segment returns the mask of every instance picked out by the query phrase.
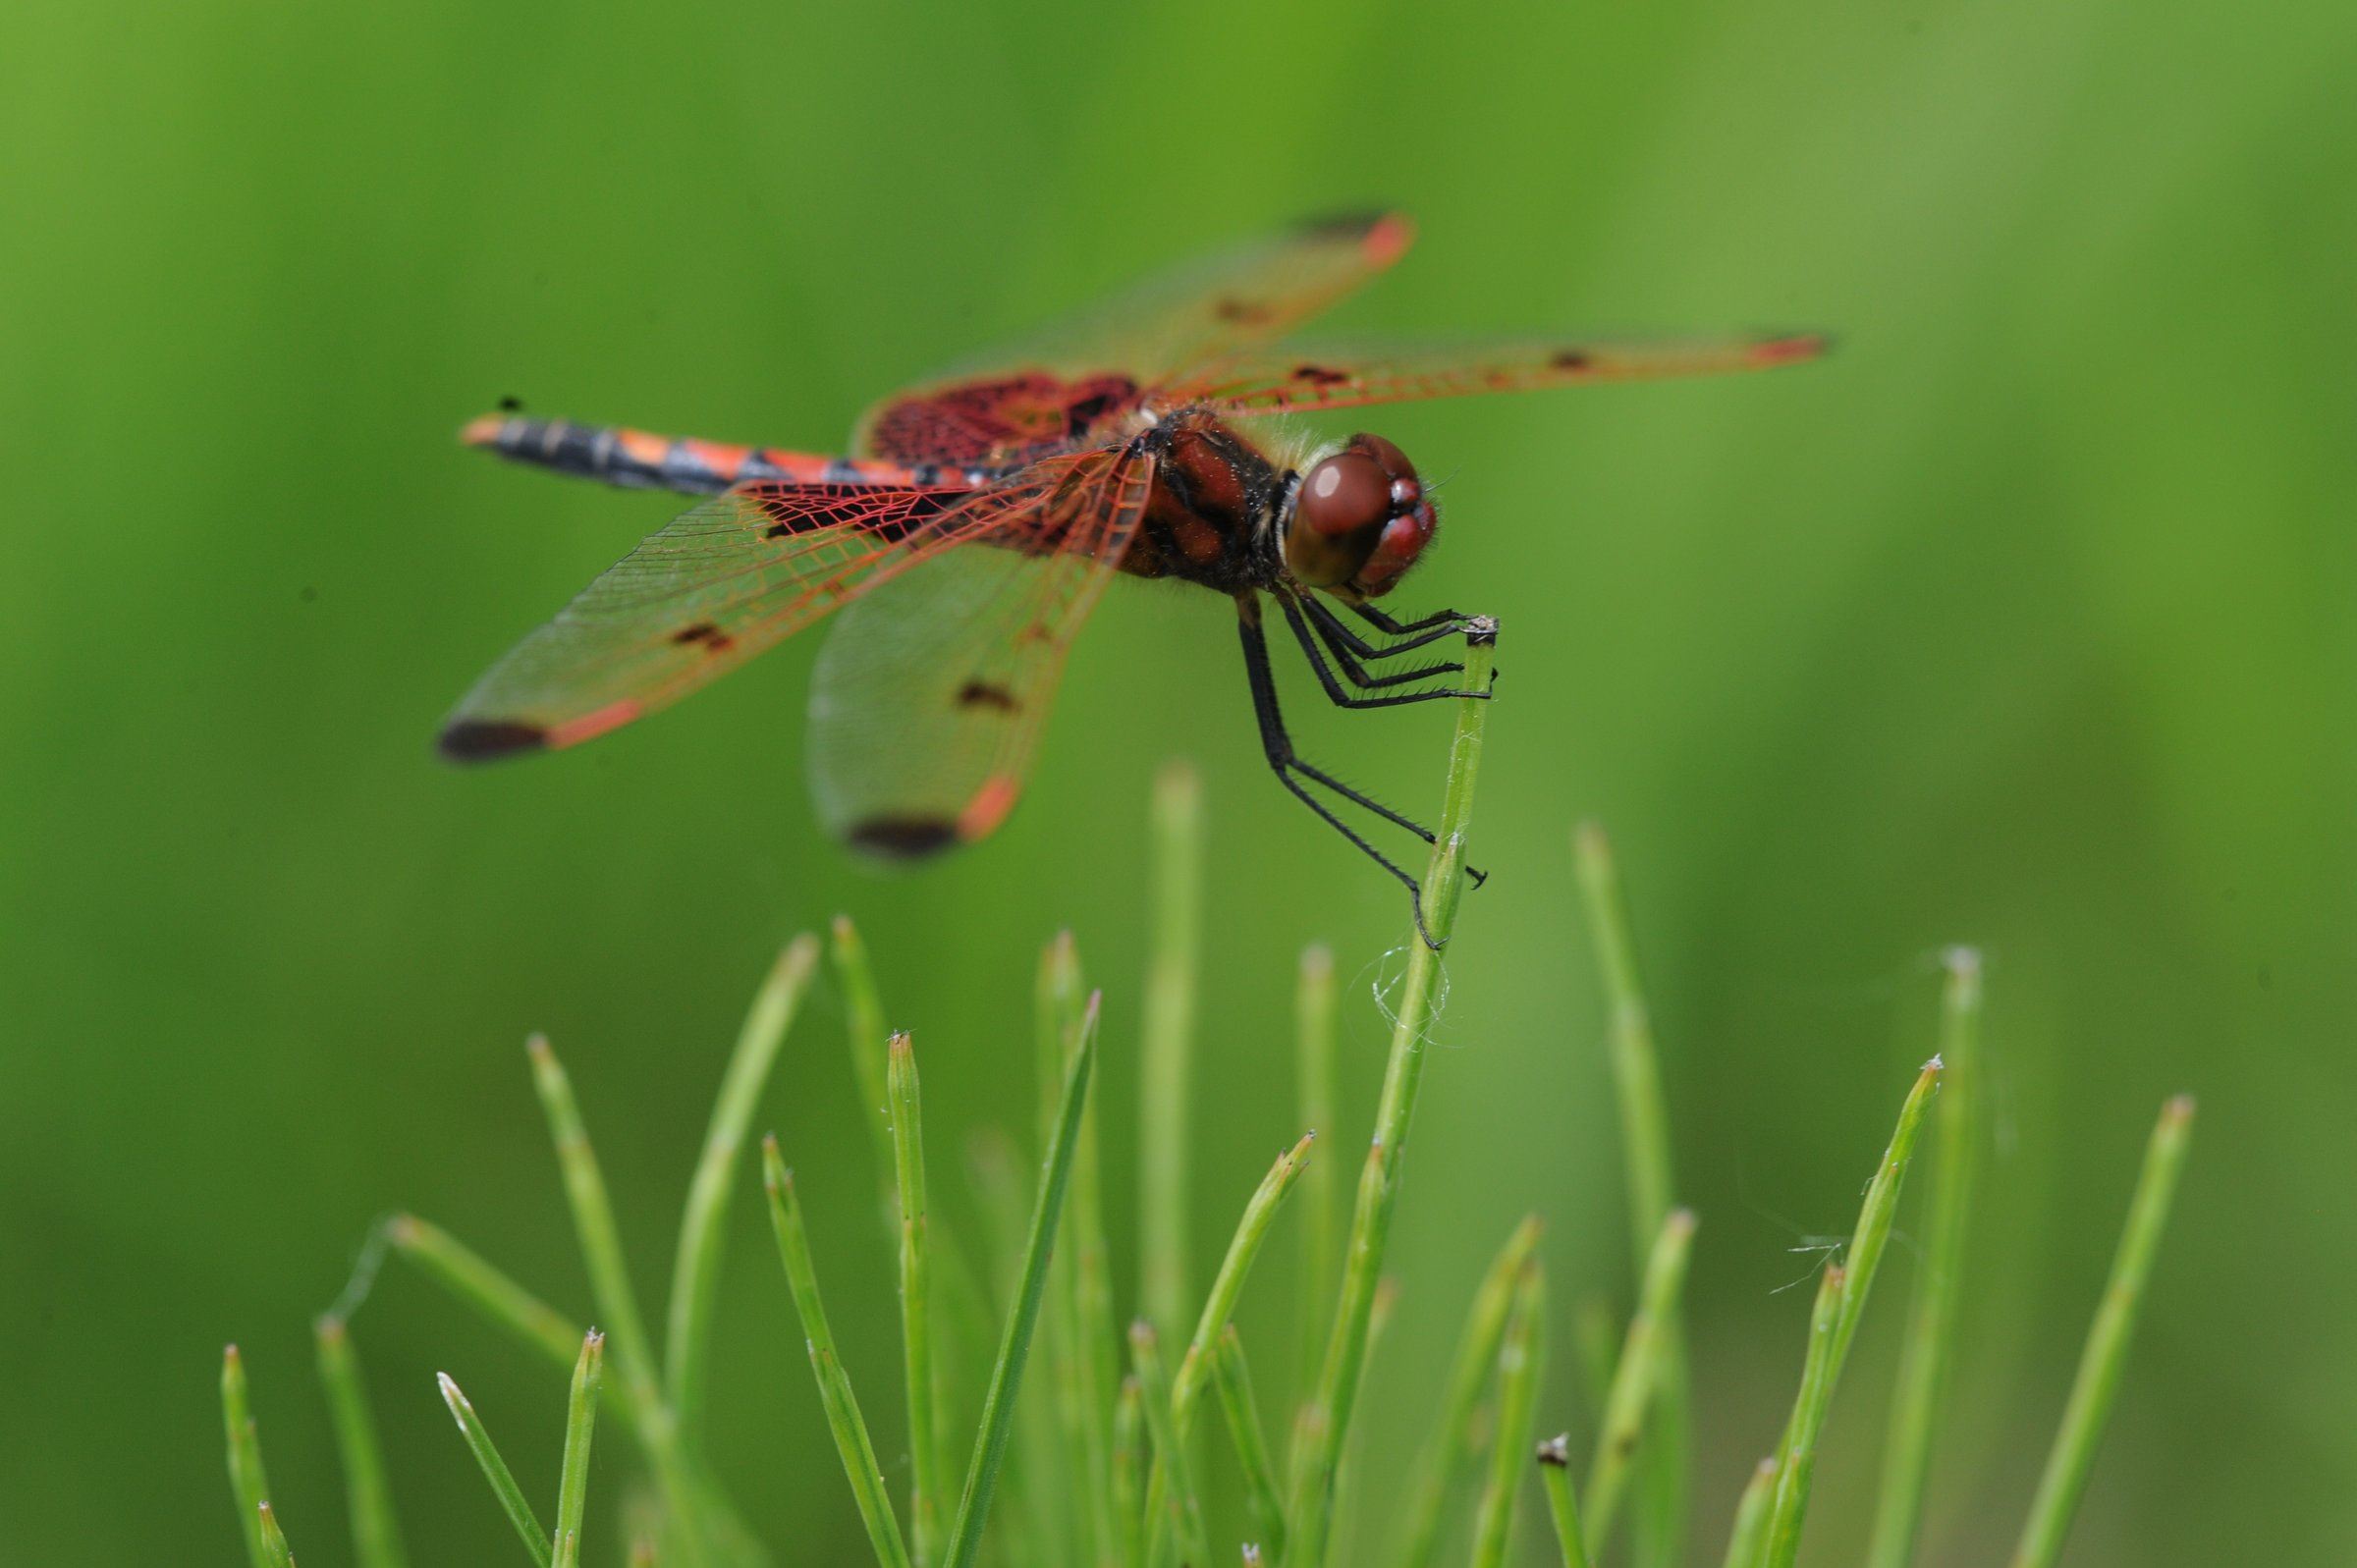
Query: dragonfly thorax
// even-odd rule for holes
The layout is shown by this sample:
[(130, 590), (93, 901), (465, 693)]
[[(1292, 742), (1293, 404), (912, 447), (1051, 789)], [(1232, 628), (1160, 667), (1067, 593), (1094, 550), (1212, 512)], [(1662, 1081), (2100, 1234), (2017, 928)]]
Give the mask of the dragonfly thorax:
[(1412, 567), (1437, 530), (1437, 514), (1412, 464), (1396, 445), (1381, 437), (1364, 433), (1353, 436), (1343, 449), (1313, 464), (1293, 487), (1283, 525), (1286, 568), (1298, 582), (1352, 600), (1375, 598), (1389, 591)]

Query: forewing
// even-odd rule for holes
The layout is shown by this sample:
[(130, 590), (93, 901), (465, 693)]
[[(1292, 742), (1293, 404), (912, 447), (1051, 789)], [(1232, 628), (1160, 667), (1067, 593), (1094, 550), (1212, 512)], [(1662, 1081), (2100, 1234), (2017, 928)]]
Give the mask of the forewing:
[(1812, 334), (1763, 334), (1692, 340), (1548, 340), (1400, 349), (1301, 346), (1227, 360), (1174, 386), (1173, 396), (1229, 416), (1290, 412), (1583, 384), (1756, 370), (1811, 359), (1825, 351), (1826, 339)]
[(996, 829), (1019, 798), (1070, 645), (1130, 543), (1152, 482), (1155, 460), (1141, 451), (1116, 450), (1074, 460), (1057, 493), (1002, 547), (959, 551), (857, 603), (841, 619), (821, 652), (811, 688), (808, 756), (813, 798), (825, 828), (853, 848), (898, 859), (921, 856), (983, 838)]
[(1323, 220), (1212, 254), (1145, 283), (1087, 312), (882, 402), (863, 417), (853, 437), (856, 451), (895, 461), (962, 464), (1016, 460), (1082, 442), (1185, 371), (1279, 336), (1342, 298), (1397, 260), (1412, 240), (1412, 226), (1403, 215), (1384, 212)]
[(1050, 487), (1026, 475), (990, 491), (758, 483), (740, 487), (689, 510), (644, 541), (493, 667), (464, 698), (440, 735), (443, 754), (462, 762), (576, 744), (674, 702), (866, 591), (944, 551), (1016, 524)]

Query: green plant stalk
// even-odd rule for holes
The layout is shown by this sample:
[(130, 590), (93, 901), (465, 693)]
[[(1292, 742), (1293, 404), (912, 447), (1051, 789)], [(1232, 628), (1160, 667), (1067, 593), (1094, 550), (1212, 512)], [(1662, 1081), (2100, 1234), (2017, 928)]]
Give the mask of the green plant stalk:
[(1282, 1559), (1286, 1535), (1284, 1504), (1264, 1432), (1262, 1420), (1238, 1331), (1232, 1323), (1222, 1329), (1213, 1358), (1213, 1379), (1245, 1486), (1246, 1505), (1258, 1545), (1271, 1560)]
[(1139, 1203), (1140, 1301), (1143, 1315), (1166, 1337), (1179, 1333), (1187, 1297), (1187, 1156), (1190, 1145), (1191, 1060), (1202, 895), (1202, 817), (1199, 780), (1189, 766), (1176, 762), (1166, 765), (1156, 779), (1152, 809), (1154, 922), (1150, 962), (1145, 982), (1139, 1056)]
[(1589, 1568), (1590, 1560), (1585, 1550), (1583, 1531), (1574, 1490), (1569, 1478), (1569, 1440), (1566, 1433), (1538, 1444), (1537, 1455), (1543, 1488), (1547, 1498), (1563, 1568)]
[(611, 1325), (613, 1357), (630, 1401), (641, 1409), (641, 1428), (651, 1433), (667, 1431), (669, 1425), (656, 1381), (651, 1344), (626, 1266), (608, 1193), (567, 1074), (545, 1037), (534, 1035), (527, 1044), (536, 1090), (542, 1102), (560, 1164), (564, 1187), (600, 1315)]
[[(1608, 1041), (1619, 1113), (1634, 1270), (1642, 1273), (1649, 1249), (1675, 1199), (1672, 1148), (1658, 1052), (1631, 940), (1625, 904), (1609, 837), (1591, 821), (1574, 830), (1574, 857), (1609, 1010)], [(1688, 1397), (1682, 1324), (1673, 1318), (1666, 1327), (1666, 1361), (1640, 1464), (1643, 1504), (1637, 1521), (1635, 1562), (1642, 1568), (1668, 1568), (1681, 1559), (1689, 1463)]]
[(1886, 1441), (1878, 1508), (1864, 1568), (1910, 1568), (1918, 1538), (1932, 1450), (1954, 1361), (1956, 1304), (1981, 1143), (1978, 1032), (1982, 997), (1980, 954), (1968, 947), (1953, 947), (1946, 952), (1941, 1053), (1945, 1079), (1935, 1116), (1930, 1225), (1914, 1283)]
[(1798, 1393), (1779, 1463), (1773, 1497), (1763, 1538), (1764, 1568), (1790, 1568), (1795, 1559), (1811, 1483), (1817, 1442), (1836, 1381), (1838, 1332), (1847, 1271), (1837, 1264), (1826, 1270), (1811, 1311), (1809, 1337)]
[(910, 1560), (850, 1379), (842, 1364), (824, 1310), (792, 1173), (785, 1167), (774, 1135), (763, 1142), (763, 1169), (773, 1228), (830, 1430), (879, 1564), (884, 1568), (910, 1568)]
[(266, 1568), (271, 1560), (263, 1527), (269, 1489), (258, 1438), (258, 1429), (250, 1411), (247, 1381), (239, 1348), (232, 1343), (224, 1349), (221, 1387), (226, 1436), (228, 1473), (253, 1568)]
[(1779, 1472), (1779, 1461), (1772, 1456), (1760, 1460), (1740, 1495), (1731, 1526), (1728, 1546), (1724, 1559), (1724, 1568), (1758, 1568), (1764, 1544), (1764, 1537)]
[[(1375, 1300), (1403, 1170), (1403, 1157), (1420, 1088), (1436, 996), (1438, 951), (1412, 935), (1372, 1146), (1360, 1179), (1344, 1262), (1342, 1289), (1316, 1396), (1303, 1504), (1292, 1524), (1286, 1560), (1289, 1568), (1323, 1568), (1331, 1539), (1336, 1482), (1355, 1413)], [(1445, 945), (1453, 934), (1463, 884), (1463, 859), (1485, 729), (1488, 690), (1494, 666), (1495, 624), (1478, 621), (1467, 635), (1462, 676), (1467, 689), (1485, 696), (1460, 698), (1443, 810), (1420, 894), (1420, 907), (1432, 940)]]
[(712, 1321), (725, 1247), (726, 1224), (738, 1162), (762, 1092), (819, 957), (816, 939), (804, 934), (788, 945), (774, 962), (743, 1022), (723, 1078), (683, 1214), (670, 1294), (665, 1383), (673, 1416), (682, 1433), (692, 1433), (699, 1427), (707, 1379)]
[(331, 1314), (315, 1323), (319, 1372), (329, 1401), (345, 1482), (356, 1568), (406, 1568), (407, 1557), (391, 1496), (375, 1423), (345, 1322)]
[(1531, 1215), (1514, 1228), (1473, 1291), (1473, 1304), (1466, 1306), (1466, 1325), (1456, 1336), (1456, 1352), (1431, 1442), (1418, 1460), (1407, 1497), (1407, 1521), (1401, 1529), (1398, 1568), (1427, 1568), (1440, 1544), (1440, 1527), (1460, 1471), (1475, 1451), (1473, 1433), (1501, 1336), (1507, 1331), (1507, 1315), (1513, 1307), (1513, 1288), (1539, 1240), (1539, 1216)]
[(1122, 1381), (1115, 1408), (1112, 1495), (1121, 1528), (1122, 1562), (1135, 1564), (1143, 1561), (1145, 1549), (1143, 1490), (1143, 1468), (1145, 1436), (1143, 1395), (1137, 1379), (1132, 1375)]
[(1518, 1279), (1537, 1243), (1542, 1222), (1533, 1215), (1518, 1224), (1495, 1258), (1475, 1291), (1460, 1335), (1431, 1444), (1418, 1460), (1401, 1534), (1402, 1549), (1396, 1560), (1398, 1568), (1426, 1568), (1433, 1562), (1451, 1491), (1475, 1450), (1478, 1408), (1494, 1365)]
[(1845, 1287), (1833, 1350), (1832, 1379), (1837, 1380), (1874, 1281), (1895, 1218), (1901, 1189), (1927, 1111), (1944, 1076), (1945, 1064), (1937, 1055), (1923, 1067), (1904, 1105), (1883, 1161), (1869, 1184), (1844, 1259)]
[[(1356, 1516), (1352, 1510), (1355, 1499), (1353, 1484), (1364, 1442), (1363, 1429), (1356, 1429), (1344, 1444), (1333, 1490), (1332, 1517), (1341, 1523), (1329, 1540), (1328, 1550), (1344, 1562), (1358, 1562), (1355, 1544), (1346, 1535)], [(1400, 1289), (1398, 1278), (1387, 1276), (1380, 1282), (1369, 1320), (1366, 1360), (1373, 1363), (1396, 1312)]]
[(393, 1250), (457, 1298), (562, 1368), (572, 1367), (583, 1330), (438, 1226), (411, 1215), (396, 1215), (387, 1224), (387, 1235)]
[[(1296, 994), (1296, 1078), (1299, 1124), (1313, 1132), (1336, 1127), (1336, 985), (1332, 953), (1324, 945), (1311, 945), (1300, 954)], [(1317, 1375), (1323, 1314), (1337, 1287), (1341, 1239), (1340, 1196), (1334, 1162), (1323, 1162), (1305, 1173), (1300, 1207), (1305, 1209), (1300, 1270), (1299, 1386), (1309, 1387)]]
[(556, 1523), (552, 1544), (552, 1568), (577, 1568), (599, 1380), (602, 1375), (605, 1335), (593, 1328), (586, 1332), (572, 1380), (562, 1455)]
[(539, 1520), (466, 1396), (447, 1374), (437, 1374), (437, 1383), (445, 1402), (499, 1503), (539, 1568), (549, 1568), (552, 1554), (552, 1534)]
[(1013, 1308), (985, 1398), (981, 1425), (945, 1561), (947, 1568), (972, 1568), (1012, 1427), (1014, 1405), (1045, 1290), (1048, 1259), (1052, 1252), (1069, 1177), (1078, 1126), (1096, 1054), (1099, 999), (1092, 996), (1065, 1084), (1061, 1115), (1048, 1149)]
[(887, 1216), (891, 1215), (890, 1175), (894, 1162), (887, 1105), (889, 1096), (886, 1044), (890, 1031), (868, 954), (854, 923), (848, 915), (837, 915), (831, 925), (830, 957), (844, 999), (848, 1047), (861, 1098), (863, 1117), (869, 1129), (879, 1177), (885, 1183)]
[(1531, 1451), (1530, 1432), (1543, 1356), (1544, 1288), (1542, 1271), (1535, 1257), (1525, 1264), (1516, 1293), (1515, 1305), (1501, 1346), (1497, 1371), (1499, 1422), (1492, 1447), (1490, 1472), (1477, 1514), (1470, 1568), (1499, 1568), (1505, 1561), (1516, 1501)]
[(935, 1561), (941, 1523), (940, 1446), (936, 1419), (927, 1232), (928, 1203), (923, 1152), (920, 1085), (910, 1036), (898, 1032), (889, 1041), (887, 1079), (900, 1223), (898, 1259), (907, 1424), (911, 1476), (909, 1553), (919, 1568)]
[[(1075, 1510), (1073, 1521), (1080, 1559), (1104, 1564), (1119, 1561), (1122, 1522), (1114, 1510), (1110, 1483), (1114, 1392), (1121, 1376), (1104, 1224), (1098, 1110), (1093, 1097), (1082, 1110), (1064, 1229), (1068, 1241), (1051, 1261), (1051, 1292), (1056, 1308), (1042, 1312), (1044, 1328), (1053, 1357), (1059, 1415)], [(1036, 1009), (1044, 1142), (1052, 1135), (1055, 1098), (1076, 1045), (1084, 1004), (1083, 982), (1075, 946), (1069, 931), (1059, 933), (1042, 954)]]
[(1691, 1210), (1672, 1210), (1663, 1222), (1645, 1267), (1636, 1309), (1629, 1324), (1607, 1395), (1584, 1499), (1588, 1553), (1601, 1558), (1607, 1547), (1619, 1497), (1638, 1451), (1649, 1407), (1655, 1406), (1662, 1391), (1695, 1222)]
[(1145, 1421), (1154, 1445), (1154, 1474), (1167, 1480), (1160, 1491), (1150, 1481), (1146, 1495), (1144, 1534), (1150, 1543), (1168, 1532), (1177, 1538), (1180, 1562), (1186, 1566), (1210, 1562), (1204, 1522), (1183, 1436), (1178, 1433), (1174, 1413), (1174, 1391), (1162, 1366), (1153, 1325), (1141, 1319), (1131, 1326), (1129, 1337)]
[(2190, 1096), (2179, 1095), (2166, 1104), (2152, 1134), (2102, 1302), (2095, 1316), (2059, 1427), (2012, 1562), (2014, 1568), (2051, 1568), (2057, 1558), (2085, 1487), (2120, 1381), (2139, 1312), (2187, 1151), (2196, 1105)]
[[(1065, 1434), (1058, 1428), (1059, 1405), (1037, 1397), (1017, 1403), (1014, 1432), (1020, 1457), (1005, 1479), (1014, 1513), (1007, 1518), (1005, 1562), (1063, 1568), (1077, 1531), (1077, 1508), (1086, 1506), (1071, 1493), (1079, 1479), (1070, 1471), (1070, 1451), (1060, 1445)], [(1015, 1172), (1018, 1162), (1010, 1143), (993, 1129), (983, 1129), (969, 1138), (968, 1155), (972, 1184), (991, 1231), (994, 1287), (1004, 1302), (1002, 1319), (993, 1322), (978, 1365), (987, 1370), (995, 1360), (1004, 1318), (1012, 1318), (1018, 1295), (1032, 1195), (1021, 1190)]]
[(262, 1561), (270, 1568), (295, 1568), (295, 1560), (289, 1543), (278, 1523), (271, 1503), (264, 1501), (257, 1505), (257, 1526), (264, 1555)]
[[(1307, 1163), (1315, 1134), (1311, 1132), (1280, 1156), (1249, 1198), (1172, 1381), (1172, 1422), (1181, 1445), (1190, 1439), (1204, 1384), (1210, 1377), (1220, 1335), (1229, 1325), (1250, 1271), (1276, 1215)], [(1149, 1520), (1161, 1519), (1170, 1479), (1166, 1456), (1159, 1444), (1147, 1489)], [(1149, 1539), (1158, 1553), (1164, 1540), (1150, 1524)]]

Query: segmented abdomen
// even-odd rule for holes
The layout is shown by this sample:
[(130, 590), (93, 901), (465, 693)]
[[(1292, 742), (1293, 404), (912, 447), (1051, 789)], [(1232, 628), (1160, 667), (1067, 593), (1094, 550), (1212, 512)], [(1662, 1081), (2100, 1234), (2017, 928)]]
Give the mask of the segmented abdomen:
[(632, 429), (497, 413), (471, 421), (461, 434), (464, 442), (521, 462), (626, 487), (661, 489), (692, 494), (717, 494), (748, 481), (858, 486), (942, 488), (984, 484), (997, 470), (951, 468), (841, 458), (663, 436)]

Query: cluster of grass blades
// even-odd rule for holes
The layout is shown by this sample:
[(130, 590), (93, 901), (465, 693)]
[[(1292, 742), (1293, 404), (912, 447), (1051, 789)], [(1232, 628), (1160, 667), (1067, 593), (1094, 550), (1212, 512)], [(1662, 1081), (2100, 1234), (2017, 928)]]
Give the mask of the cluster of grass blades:
[[(1200, 1568), (1219, 1560), (1275, 1565), (1501, 1568), (1524, 1515), (1544, 1512), (1564, 1568), (1602, 1562), (1622, 1538), (1635, 1568), (1686, 1562), (1688, 1383), (1678, 1300), (1697, 1221), (1674, 1201), (1665, 1102), (1608, 844), (1593, 828), (1576, 835), (1575, 855), (1610, 1008), (1606, 1038), (1619, 1097), (1637, 1294), (1624, 1322), (1598, 1308), (1579, 1320), (1578, 1348), (1599, 1389), (1581, 1478), (1570, 1433), (1537, 1440), (1550, 1314), (1536, 1219), (1517, 1224), (1475, 1288), (1428, 1448), (1392, 1516), (1345, 1533), (1357, 1400), (1393, 1296), (1385, 1260), (1436, 1005), (1439, 953), (1410, 942), (1374, 1133), (1346, 1222), (1331, 1162), (1314, 1161), (1307, 1131), (1258, 1182), (1209, 1285), (1191, 1297), (1183, 1247), (1188, 1150), (1181, 1113), (1190, 1076), (1201, 819), (1191, 776), (1174, 770), (1156, 795), (1158, 931), (1140, 1062), (1159, 1133), (1139, 1138), (1139, 1318), (1117, 1322), (1102, 1197), (1105, 1148), (1091, 1095), (1099, 1015), (1069, 936), (1048, 945), (1037, 972), (1038, 1178), (1026, 1186), (1009, 1143), (982, 1144), (971, 1174), (992, 1233), (985, 1265), (930, 1217), (916, 1049), (890, 1030), (857, 931), (839, 920), (829, 948), (876, 1150), (883, 1228), (898, 1256), (905, 1494), (896, 1498), (830, 1329), (794, 1173), (773, 1137), (760, 1152), (772, 1228), (828, 1426), (880, 1568)], [(471, 1403), (447, 1375), (440, 1390), (490, 1488), (538, 1568), (571, 1568), (602, 1529), (584, 1507), (590, 1439), (601, 1405), (621, 1422), (642, 1463), (646, 1499), (593, 1555), (676, 1568), (758, 1568), (769, 1561), (705, 1471), (698, 1443), (723, 1238), (757, 1103), (823, 950), (806, 936), (788, 946), (756, 999), (728, 1066), (682, 1219), (661, 1356), (636, 1305), (602, 1177), (562, 1065), (543, 1040), (529, 1054), (604, 1331), (576, 1325), (432, 1223), (405, 1215), (387, 1222), (380, 1244), (573, 1375), (552, 1525), (527, 1500)], [(1797, 1396), (1780, 1441), (1739, 1489), (1727, 1568), (1790, 1568), (1801, 1541), (1821, 1433), (1922, 1142), (1930, 1140), (1927, 1212), (1891, 1408), (1868, 1568), (1906, 1568), (1913, 1557), (1950, 1367), (1980, 1127), (1978, 961), (1961, 949), (1948, 955), (1942, 1051), (1915, 1079), (1839, 1262), (1825, 1270), (1809, 1317)], [(2013, 1564), (2056, 1563), (2116, 1388), (2187, 1140), (2192, 1106), (2173, 1100), (2155, 1132), (2117, 1257)], [(356, 1568), (407, 1568), (391, 1493), (345, 1318), (319, 1323), (320, 1371), (334, 1411)], [(1269, 1426), (1233, 1314), (1288, 1199), (1296, 1210), (1304, 1351), (1288, 1425)], [(1454, 928), (1486, 704), (1460, 703), (1440, 828), (1422, 889), (1429, 929), (1445, 943)], [(295, 1560), (271, 1503), (243, 1366), (233, 1346), (222, 1369), (230, 1476), (254, 1568), (286, 1568)], [(1300, 966), (1296, 1062), (1305, 1127), (1332, 1121), (1334, 966), (1314, 948)], [(1206, 1403), (1229, 1439), (1217, 1457), (1239, 1481), (1241, 1528), (1206, 1510)], [(1491, 649), (1475, 638), (1466, 685), (1483, 687)]]

